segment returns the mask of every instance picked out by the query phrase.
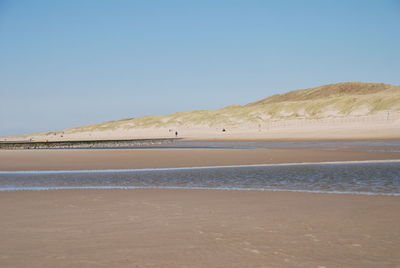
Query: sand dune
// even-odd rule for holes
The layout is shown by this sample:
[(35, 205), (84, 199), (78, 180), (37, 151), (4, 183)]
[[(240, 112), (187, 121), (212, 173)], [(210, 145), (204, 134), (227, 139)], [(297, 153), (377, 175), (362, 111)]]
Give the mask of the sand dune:
[(206, 110), (182, 112), (161, 116), (147, 116), (76, 127), (60, 131), (13, 137), (7, 139), (67, 140), (117, 138), (151, 138), (174, 137), (177, 130), (179, 137), (194, 139), (316, 139), (357, 139), (386, 138), (400, 138), (400, 87), (381, 83), (348, 82), (328, 85), (315, 88), (295, 91), (269, 97), (259, 101), (242, 106), (238, 105), (232, 105), (216, 110)]

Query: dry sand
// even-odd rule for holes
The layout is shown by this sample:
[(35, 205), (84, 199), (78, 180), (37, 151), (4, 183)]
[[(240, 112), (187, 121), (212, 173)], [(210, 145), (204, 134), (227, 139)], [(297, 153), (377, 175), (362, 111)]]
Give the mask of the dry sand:
[[(72, 129), (47, 133), (17, 136), (4, 137), (0, 137), (0, 141), (7, 140), (27, 140), (31, 139), (35, 141), (50, 141), (112, 139), (136, 139), (159, 138), (170, 138), (175, 137), (175, 131), (178, 131), (180, 138), (199, 140), (276, 140), (284, 139), (297, 140), (343, 140), (354, 139), (358, 140), (363, 139), (400, 139), (400, 113), (396, 112), (391, 112), (389, 117), (387, 111), (375, 114), (363, 116), (358, 116), (352, 115), (336, 117), (325, 117), (310, 119), (295, 118), (291, 119), (280, 119), (272, 120), (268, 119), (254, 122), (250, 122), (245, 119), (237, 119), (231, 118), (231, 124), (225, 124), (221, 123), (215, 124), (196, 125), (195, 123), (163, 126), (156, 127), (150, 126), (144, 128), (140, 127), (133, 127), (129, 125), (111, 126), (107, 127), (107, 122), (101, 130), (97, 129)], [(227, 129), (223, 133), (222, 129)]]
[(124, 169), (178, 167), (211, 166), (287, 163), (322, 162), (339, 161), (373, 160), (400, 159), (400, 152), (366, 152), (341, 150), (340, 148), (333, 149), (319, 148), (308, 149), (296, 148), (289, 149), (108, 149), (88, 150), (84, 149), (66, 150), (0, 150), (0, 170), (58, 170), (101, 169)]
[(9, 192), (0, 192), (0, 267), (214, 267), (400, 267), (400, 197), (251, 191), (142, 189), (138, 190), (76, 190)]

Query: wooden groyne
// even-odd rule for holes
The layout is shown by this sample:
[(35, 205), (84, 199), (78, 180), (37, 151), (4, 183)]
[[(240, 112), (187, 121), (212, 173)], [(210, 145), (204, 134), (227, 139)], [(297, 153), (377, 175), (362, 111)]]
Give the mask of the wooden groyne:
[(0, 149), (6, 149), (10, 150), (15, 149), (56, 149), (79, 148), (104, 148), (127, 147), (141, 147), (154, 146), (172, 143), (180, 138), (160, 138), (158, 139), (141, 139), (119, 140), (84, 140), (62, 141), (6, 141), (0, 142)]

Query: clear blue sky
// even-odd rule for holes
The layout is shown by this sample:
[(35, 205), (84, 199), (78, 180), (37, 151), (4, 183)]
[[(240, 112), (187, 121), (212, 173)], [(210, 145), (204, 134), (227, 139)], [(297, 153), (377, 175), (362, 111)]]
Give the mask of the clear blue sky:
[(70, 0), (62, 1), (0, 0), (0, 136), (62, 129), (78, 125), (146, 115), (164, 114), (179, 111), (199, 109), (214, 109), (232, 104), (243, 104), (285, 91), (344, 81), (382, 82), (400, 85), (400, 0), (354, 1), (350, 0), (290, 1), (217, 0), (181, 1), (128, 1)]

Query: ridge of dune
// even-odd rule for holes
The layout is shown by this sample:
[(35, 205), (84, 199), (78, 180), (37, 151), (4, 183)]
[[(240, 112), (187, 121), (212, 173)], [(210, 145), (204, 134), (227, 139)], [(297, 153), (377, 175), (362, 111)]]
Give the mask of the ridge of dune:
[(254, 105), (270, 103), (275, 103), (289, 101), (298, 101), (315, 100), (332, 97), (338, 97), (351, 95), (356, 96), (367, 95), (385, 92), (389, 93), (397, 91), (400, 92), (400, 86), (396, 86), (388, 84), (382, 83), (349, 82), (345, 82), (339, 83), (325, 85), (313, 88), (296, 90), (292, 91), (282, 94), (276, 94), (255, 102), (247, 105)]

